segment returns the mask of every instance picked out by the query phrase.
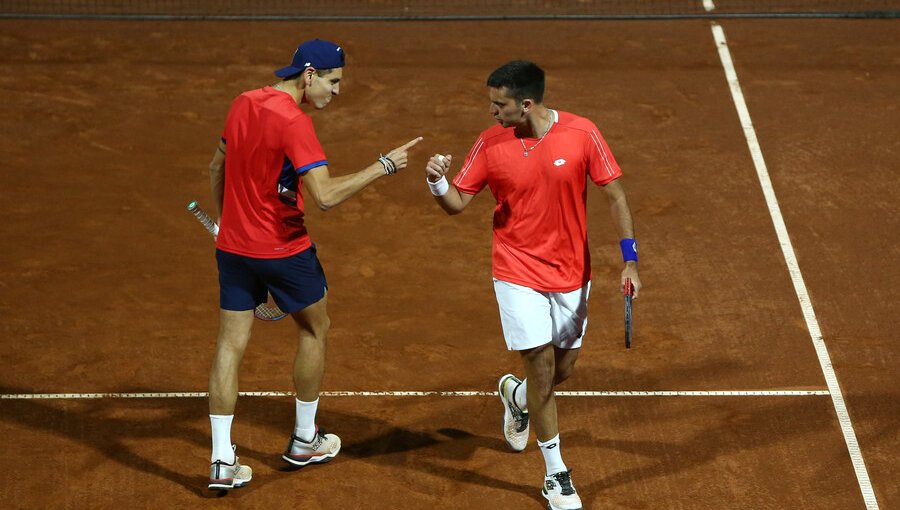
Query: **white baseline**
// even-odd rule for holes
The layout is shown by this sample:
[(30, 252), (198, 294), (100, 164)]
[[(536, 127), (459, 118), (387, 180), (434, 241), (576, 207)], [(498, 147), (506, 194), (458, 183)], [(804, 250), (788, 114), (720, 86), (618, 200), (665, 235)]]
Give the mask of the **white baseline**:
[[(702, 390), (688, 391), (664, 390), (662, 391), (557, 391), (555, 396), (566, 397), (731, 397), (756, 396), (829, 396), (828, 390), (724, 390), (706, 391)], [(85, 399), (154, 399), (177, 398), (206, 398), (210, 395), (206, 392), (142, 392), (120, 393), (110, 392), (106, 393), (40, 393), (0, 394), (0, 400)], [(319, 396), (332, 397), (496, 397), (496, 391), (322, 391)], [(250, 391), (238, 393), (244, 397), (291, 397), (295, 395), (293, 391)]]

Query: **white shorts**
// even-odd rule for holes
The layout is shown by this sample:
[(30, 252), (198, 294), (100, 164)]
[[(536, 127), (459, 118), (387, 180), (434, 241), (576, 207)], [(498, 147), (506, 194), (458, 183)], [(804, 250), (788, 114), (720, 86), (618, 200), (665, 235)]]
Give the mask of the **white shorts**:
[(543, 292), (519, 285), (494, 279), (494, 288), (499, 308), (502, 327), (508, 349), (518, 351), (537, 347), (551, 343), (559, 348), (570, 349), (580, 348), (587, 324), (587, 301), (590, 290), (590, 281), (583, 288), (568, 292)]

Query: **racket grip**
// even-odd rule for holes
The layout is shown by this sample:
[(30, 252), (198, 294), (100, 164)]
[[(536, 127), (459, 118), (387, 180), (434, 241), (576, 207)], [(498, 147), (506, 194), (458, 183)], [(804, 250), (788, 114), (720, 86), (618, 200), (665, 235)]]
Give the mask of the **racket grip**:
[(632, 283), (630, 278), (626, 278), (625, 283), (623, 289), (623, 294), (627, 296), (633, 296), (634, 292), (634, 287)]
[(199, 205), (196, 201), (192, 201), (187, 205), (187, 210), (193, 214), (214, 237), (217, 237), (219, 229), (218, 225), (215, 222)]

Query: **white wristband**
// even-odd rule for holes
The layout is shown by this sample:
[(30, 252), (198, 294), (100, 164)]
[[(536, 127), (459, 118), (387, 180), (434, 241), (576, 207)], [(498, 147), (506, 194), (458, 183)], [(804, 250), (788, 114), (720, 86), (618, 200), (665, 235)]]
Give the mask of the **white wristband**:
[(449, 184), (445, 176), (441, 176), (441, 179), (436, 182), (432, 182), (426, 178), (426, 182), (431, 192), (434, 196), (439, 197), (445, 195), (449, 190)]

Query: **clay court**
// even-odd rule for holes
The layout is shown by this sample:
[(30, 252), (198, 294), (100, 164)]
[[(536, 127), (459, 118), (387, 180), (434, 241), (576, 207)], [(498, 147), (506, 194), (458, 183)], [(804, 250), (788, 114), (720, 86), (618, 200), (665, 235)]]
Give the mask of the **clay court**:
[[(535, 61), (548, 72), (546, 105), (595, 120), (621, 165), (641, 247), (642, 296), (635, 303), (634, 346), (624, 349), (618, 242), (602, 190), (591, 188), (588, 195), (593, 280), (589, 328), (576, 372), (558, 399), (564, 454), (586, 509), (900, 509), (900, 349), (897, 344), (900, 295), (900, 26), (897, 19), (723, 17), (686, 19), (327, 21), (0, 19), (0, 342), (0, 449), (4, 462), (0, 507), (21, 509), (210, 508), (434, 509), (541, 508), (542, 459), (533, 443), (522, 454), (509, 453), (501, 433), (502, 409), (494, 392), (499, 375), (521, 369), (517, 353), (506, 352), (490, 279), (492, 197), (483, 191), (461, 216), (448, 217), (435, 205), (423, 181), (425, 161), (436, 152), (462, 159), (481, 130), (491, 126), (485, 79), (500, 64), (519, 57)], [(334, 175), (359, 170), (415, 135), (426, 138), (410, 154), (410, 167), (328, 212), (308, 209), (307, 222), (329, 280), (332, 327), (318, 423), (344, 440), (342, 453), (328, 465), (289, 471), (280, 458), (293, 422), (290, 367), (296, 343), (293, 323), (257, 323), (244, 364), (233, 435), (242, 461), (255, 469), (252, 483), (223, 497), (207, 490), (210, 436), (205, 393), (218, 322), (218, 285), (213, 240), (184, 208), (193, 199), (213, 211), (207, 172), (231, 99), (244, 90), (274, 83), (273, 70), (287, 64), (297, 43), (314, 36), (338, 41), (348, 54), (340, 96), (324, 111), (310, 111)], [(736, 86), (753, 124), (743, 126)], [(729, 82), (723, 52), (733, 60), (736, 81)]]

